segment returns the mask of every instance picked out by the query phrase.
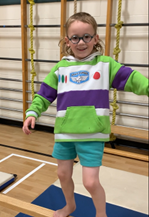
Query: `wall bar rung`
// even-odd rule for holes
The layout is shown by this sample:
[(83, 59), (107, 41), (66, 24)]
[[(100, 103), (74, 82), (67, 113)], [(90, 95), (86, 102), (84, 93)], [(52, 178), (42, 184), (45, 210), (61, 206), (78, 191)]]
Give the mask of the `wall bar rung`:
[(0, 28), (21, 28), (21, 25), (0, 25)]
[[(39, 84), (43, 83), (40, 81), (34, 81), (34, 83)], [(31, 81), (30, 80), (26, 80), (27, 83), (31, 83)]]
[(126, 66), (129, 66), (134, 67), (132, 66), (137, 67), (149, 67), (149, 64), (139, 64), (125, 63), (120, 63)]
[[(137, 67), (149, 67), (149, 64), (141, 64), (127, 63), (120, 63), (126, 66), (129, 66), (134, 67), (132, 66)], [(60, 61), (58, 60), (48, 60), (34, 59), (34, 62), (44, 62), (53, 63), (57, 63)], [(22, 59), (18, 58), (14, 58), (0, 57), (0, 60), (7, 60), (18, 61), (22, 61)], [(25, 61), (31, 61), (31, 59), (27, 59), (26, 57)]]
[(13, 121), (17, 121), (22, 122), (22, 120), (20, 119), (13, 118), (4, 116), (0, 116), (0, 118)]
[(20, 89), (7, 88), (0, 87), (0, 90), (11, 91), (18, 92), (22, 92), (22, 90)]
[[(149, 26), (149, 23), (123, 23), (122, 26), (126, 26), (127, 27), (132, 26), (130, 27), (135, 26), (133, 27), (138, 26)], [(113, 27), (117, 24), (112, 24), (109, 26)]]
[(10, 98), (0, 97), (1, 100), (11, 101), (18, 102), (24, 102), (22, 100), (18, 99), (14, 99)]
[(13, 111), (17, 112), (21, 112), (22, 114), (23, 110), (21, 110), (12, 108), (2, 107), (0, 107), (0, 109), (5, 110)]
[[(147, 116), (136, 115), (123, 113), (117, 112), (116, 115), (130, 117), (135, 118), (148, 119), (149, 119), (149, 117)], [(109, 113), (112, 115), (112, 112)]]
[(22, 61), (22, 59), (20, 58), (12, 58), (4, 57), (0, 57), (0, 60), (9, 60), (18, 61)]
[[(149, 23), (123, 23), (122, 26), (149, 26)], [(62, 26), (60, 25), (34, 25), (35, 28), (59, 28)], [(21, 25), (0, 25), (0, 28), (21, 28)], [(100, 27), (106, 27), (106, 24), (97, 24), (99, 28)], [(109, 25), (112, 26), (110, 27), (114, 27), (116, 24), (114, 23)], [(29, 28), (28, 25), (23, 26), (26, 28)]]
[[(45, 62), (54, 63), (58, 63), (60, 61), (56, 60), (44, 60), (38, 59), (34, 59), (34, 62)], [(25, 61), (31, 61), (31, 59), (25, 59)]]
[[(131, 117), (134, 118), (149, 119), (147, 116), (131, 115), (133, 114), (119, 113), (117, 111), (116, 115), (123, 116)], [(0, 107), (0, 109), (4, 110), (15, 111), (19, 112), (23, 112), (23, 110), (21, 110), (10, 108), (4, 107)], [(44, 116), (55, 117), (55, 115), (52, 115), (44, 113), (43, 117)], [(109, 113), (112, 114), (112, 112)]]
[(22, 82), (22, 80), (20, 79), (15, 79), (5, 78), (1, 78), (0, 76), (0, 80), (11, 81), (18, 82)]
[[(131, 105), (140, 106), (144, 106), (148, 107), (148, 104), (146, 103), (139, 103), (135, 102), (123, 101), (116, 101), (117, 103), (122, 104)], [(18, 102), (23, 102), (23, 101), (19, 99), (15, 99), (3, 97), (0, 97), (1, 100), (13, 101)], [(27, 103), (31, 104), (33, 102), (31, 101), (27, 101)], [(57, 106), (52, 104), (49, 106), (53, 106), (55, 107)], [(111, 100), (109, 100), (109, 102), (114, 102)]]
[[(34, 25), (35, 28), (60, 28), (60, 25)], [(25, 25), (25, 27), (29, 28), (28, 25)]]
[[(140, 106), (148, 106), (148, 104), (146, 103), (130, 102), (131, 101), (121, 101), (117, 100), (116, 103), (123, 104), (133, 105), (137, 106), (135, 105)], [(110, 103), (114, 101), (113, 100), (109, 100)]]

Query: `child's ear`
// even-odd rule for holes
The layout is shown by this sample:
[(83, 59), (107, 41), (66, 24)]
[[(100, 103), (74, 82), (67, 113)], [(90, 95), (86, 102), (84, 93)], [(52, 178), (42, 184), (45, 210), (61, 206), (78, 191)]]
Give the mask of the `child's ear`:
[(95, 39), (94, 44), (95, 46), (99, 40), (99, 35), (97, 33), (94, 38)]
[(69, 44), (69, 40), (66, 36), (65, 38), (65, 42), (68, 47), (71, 46)]

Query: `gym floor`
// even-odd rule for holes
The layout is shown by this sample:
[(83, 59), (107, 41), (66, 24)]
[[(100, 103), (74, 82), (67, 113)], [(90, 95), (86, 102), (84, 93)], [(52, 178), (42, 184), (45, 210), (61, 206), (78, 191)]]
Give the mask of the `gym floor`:
[[(0, 125), (0, 171), (3, 172), (17, 174), (17, 178), (14, 183), (13, 183), (0, 192), (17, 199), (31, 203), (35, 199), (45, 190), (54, 183), (57, 185), (59, 185), (57, 178), (57, 163), (55, 159), (51, 156), (53, 148), (54, 142), (54, 134), (38, 131), (32, 131), (32, 134), (28, 136), (23, 133), (21, 128), (4, 125)], [(138, 199), (140, 194), (145, 200), (146, 197), (146, 203), (142, 203), (144, 206), (140, 206), (139, 210), (145, 213), (147, 212), (146, 207), (147, 200), (146, 193), (142, 195), (141, 192), (147, 192), (147, 186), (145, 186), (148, 174), (148, 162), (146, 162), (108, 154), (104, 154), (103, 161), (103, 165), (101, 175), (107, 173), (113, 174), (110, 181), (111, 183), (116, 183), (114, 191), (120, 191), (124, 186), (129, 192), (131, 188), (131, 193), (135, 199), (136, 196)], [(17, 215), (18, 212), (0, 206), (0, 210), (1, 216), (5, 216), (10, 217)], [(75, 174), (75, 170), (79, 171), (81, 178), (81, 170), (79, 164), (77, 163), (78, 159), (76, 157), (74, 164), (74, 179), (76, 186), (80, 185), (81, 181), (76, 180)], [(108, 202), (112, 203), (114, 196), (110, 198), (109, 193), (114, 195), (116, 193), (109, 190), (113, 188), (112, 184), (110, 186), (107, 181), (105, 188), (107, 192), (107, 198)], [(121, 149), (130, 151), (134, 151), (134, 149), (121, 147)], [(137, 178), (138, 182), (139, 183), (134, 186), (134, 190), (132, 190), (134, 182)], [(121, 179), (124, 179), (128, 181), (124, 184), (120, 183)], [(147, 155), (147, 151), (139, 150), (142, 154)], [(141, 190), (141, 183), (143, 187), (143, 190)], [(101, 177), (104, 183), (106, 181)], [(81, 192), (84, 191), (81, 187)], [(128, 183), (129, 187), (126, 186)], [(105, 172), (108, 170), (110, 172)]]

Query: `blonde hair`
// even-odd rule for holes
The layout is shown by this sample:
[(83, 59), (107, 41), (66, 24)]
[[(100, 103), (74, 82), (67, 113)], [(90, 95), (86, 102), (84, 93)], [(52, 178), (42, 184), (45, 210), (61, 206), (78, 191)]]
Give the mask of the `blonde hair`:
[[(76, 13), (70, 17), (69, 18), (66, 23), (65, 26), (65, 33), (66, 37), (68, 34), (68, 30), (70, 26), (73, 22), (77, 20), (78, 21), (79, 21), (90, 24), (92, 25), (96, 35), (97, 33), (97, 27), (98, 27), (95, 19), (89, 14), (85, 12), (78, 12), (80, 13)], [(59, 42), (59, 46), (63, 47), (62, 48), (62, 54), (67, 55), (65, 56), (70, 55), (74, 56), (74, 55), (70, 47), (68, 47), (65, 41), (65, 38), (62, 38)], [(102, 40), (100, 38), (95, 46), (94, 45), (93, 52), (100, 51), (101, 54), (105, 53), (104, 52), (104, 44)]]

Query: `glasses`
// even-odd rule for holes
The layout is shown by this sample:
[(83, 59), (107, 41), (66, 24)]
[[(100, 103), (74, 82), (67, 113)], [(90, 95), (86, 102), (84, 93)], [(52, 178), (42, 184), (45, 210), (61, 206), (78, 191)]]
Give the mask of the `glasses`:
[(95, 33), (92, 37), (90, 34), (84, 34), (83, 37), (80, 37), (76, 35), (73, 35), (70, 39), (67, 35), (67, 38), (74, 44), (78, 44), (79, 43), (81, 39), (86, 43), (89, 43), (95, 35)]

